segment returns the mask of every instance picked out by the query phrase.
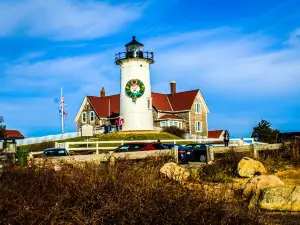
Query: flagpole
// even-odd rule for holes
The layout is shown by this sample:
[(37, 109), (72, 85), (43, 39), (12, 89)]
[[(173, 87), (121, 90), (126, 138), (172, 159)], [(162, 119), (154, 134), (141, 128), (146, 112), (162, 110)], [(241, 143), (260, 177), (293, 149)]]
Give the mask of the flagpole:
[(63, 97), (63, 91), (61, 87), (61, 119), (62, 125), (61, 123), (62, 127), (62, 134), (64, 134), (64, 102), (62, 101)]

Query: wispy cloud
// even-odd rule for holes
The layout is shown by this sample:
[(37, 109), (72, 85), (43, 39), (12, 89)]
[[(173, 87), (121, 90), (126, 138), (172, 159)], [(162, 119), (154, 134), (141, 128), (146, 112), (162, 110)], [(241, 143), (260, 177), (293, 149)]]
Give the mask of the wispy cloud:
[(31, 0), (15, 1), (14, 3), (5, 0), (0, 3), (0, 36), (9, 36), (16, 33), (21, 34), (25, 34), (31, 36), (45, 37), (50, 39), (63, 40), (72, 40), (97, 38), (109, 35), (125, 28), (125, 25), (139, 18), (143, 8), (139, 5), (130, 5), (126, 4), (118, 5), (110, 5), (109, 3), (90, 0), (79, 1), (69, 0), (53, 0), (49, 1)]
[[(280, 91), (280, 95), (297, 91), (300, 80), (300, 53), (297, 47), (282, 47), (284, 40), (275, 42), (272, 38), (258, 34), (242, 34), (231, 29), (231, 36), (226, 29), (217, 29), (212, 32), (195, 32), (200, 35), (172, 35), (173, 39), (168, 35), (164, 44), (156, 49), (156, 63), (154, 67), (154, 74), (158, 82), (158, 77), (166, 82), (175, 79), (181, 81), (185, 85), (203, 88), (207, 85), (216, 92), (225, 94), (227, 92), (233, 96), (274, 95)], [(176, 41), (176, 46), (166, 47), (168, 44)], [(161, 36), (160, 39), (165, 40)]]

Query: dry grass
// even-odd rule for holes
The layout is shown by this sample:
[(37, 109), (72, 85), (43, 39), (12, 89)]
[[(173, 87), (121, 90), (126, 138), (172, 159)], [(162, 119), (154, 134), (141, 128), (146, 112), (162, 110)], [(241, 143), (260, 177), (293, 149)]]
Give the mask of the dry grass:
[[(160, 175), (159, 170), (164, 163), (170, 159), (161, 158), (154, 160), (150, 158), (137, 163), (118, 160), (113, 168), (107, 165), (83, 164), (80, 168), (72, 165), (64, 165), (61, 171), (56, 172), (52, 169), (25, 168), (13, 167), (7, 168), (0, 178), (0, 224), (283, 224), (288, 221), (291, 225), (296, 217), (288, 214), (277, 218), (261, 212), (248, 211), (247, 205), (231, 192), (231, 199), (224, 195), (224, 187), (216, 185), (215, 192), (211, 192), (209, 186), (200, 184), (195, 188), (189, 185), (181, 185), (176, 182), (168, 180)], [(227, 185), (227, 189), (231, 187)]]

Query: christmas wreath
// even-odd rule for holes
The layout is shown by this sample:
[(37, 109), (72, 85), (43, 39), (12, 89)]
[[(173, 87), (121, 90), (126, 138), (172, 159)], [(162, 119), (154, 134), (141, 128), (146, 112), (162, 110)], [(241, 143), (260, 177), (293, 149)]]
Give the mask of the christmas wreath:
[(137, 98), (141, 97), (144, 93), (145, 89), (145, 86), (142, 81), (141, 81), (137, 79), (133, 79), (129, 81), (128, 81), (125, 88), (126, 95), (131, 98), (133, 102), (136, 102)]

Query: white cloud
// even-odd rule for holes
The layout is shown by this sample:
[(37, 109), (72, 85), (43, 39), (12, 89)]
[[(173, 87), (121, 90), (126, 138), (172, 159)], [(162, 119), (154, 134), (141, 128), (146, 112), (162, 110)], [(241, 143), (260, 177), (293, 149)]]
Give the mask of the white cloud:
[[(187, 34), (178, 36), (174, 35), (172, 40), (169, 34), (166, 39), (165, 47), (168, 43), (177, 42), (176, 46), (166, 48), (161, 46), (155, 50), (156, 63), (153, 67), (153, 74), (156, 79), (156, 83), (168, 82), (173, 79), (180, 81), (178, 88), (184, 89), (209, 88), (223, 94), (227, 92), (234, 96), (273, 95), (279, 94), (281, 95), (298, 91), (298, 86), (300, 82), (300, 53), (298, 48), (274, 48), (274, 40), (266, 36), (258, 35), (244, 35), (234, 32), (229, 36), (227, 29), (216, 29), (207, 36), (207, 32), (203, 32), (205, 35), (194, 37)], [(165, 40), (161, 36), (160, 40)]]
[(136, 5), (109, 5), (109, 3), (90, 0), (79, 1), (75, 0), (53, 0), (49, 1), (31, 0), (24, 0), (15, 2), (8, 1), (0, 2), (0, 36), (8, 36), (20, 31), (30, 36), (39, 36), (46, 37), (50, 39), (65, 40), (88, 39), (96, 38), (106, 36), (114, 33), (125, 27), (129, 23), (139, 18), (143, 7)]

